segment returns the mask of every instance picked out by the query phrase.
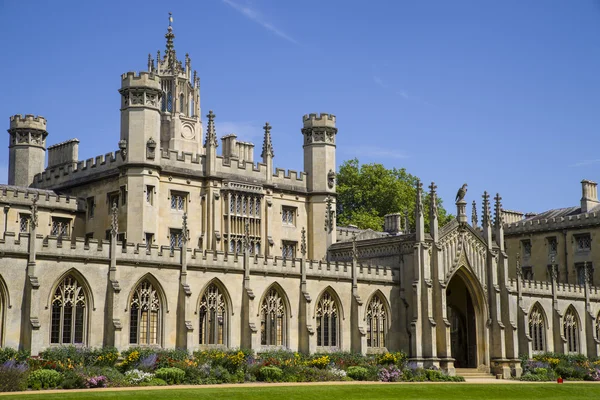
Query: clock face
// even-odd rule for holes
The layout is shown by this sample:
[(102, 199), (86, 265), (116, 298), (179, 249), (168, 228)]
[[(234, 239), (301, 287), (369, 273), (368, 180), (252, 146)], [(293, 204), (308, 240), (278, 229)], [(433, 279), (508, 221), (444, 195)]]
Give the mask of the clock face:
[(193, 139), (195, 136), (193, 128), (189, 125), (184, 125), (182, 128), (181, 132), (181, 136), (186, 139)]

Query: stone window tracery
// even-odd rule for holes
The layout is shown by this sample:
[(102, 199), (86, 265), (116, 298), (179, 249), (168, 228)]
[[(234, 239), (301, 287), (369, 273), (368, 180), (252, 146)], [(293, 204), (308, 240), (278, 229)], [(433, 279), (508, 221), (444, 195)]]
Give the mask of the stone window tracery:
[(317, 346), (322, 347), (333, 347), (335, 348), (339, 346), (339, 325), (338, 304), (329, 292), (325, 292), (321, 297), (318, 303), (316, 314), (317, 336)]
[(202, 296), (199, 309), (199, 320), (200, 328), (199, 343), (202, 345), (226, 345), (227, 313), (227, 306), (223, 294), (217, 285), (213, 283), (206, 290)]
[(157, 290), (147, 278), (138, 285), (133, 294), (130, 304), (130, 344), (145, 345), (160, 345), (162, 320), (161, 315), (162, 310), (161, 301)]
[(52, 301), (50, 340), (52, 344), (85, 344), (87, 312), (87, 300), (85, 292), (74, 276), (68, 274), (61, 282), (56, 289), (53, 296)]
[(531, 311), (529, 317), (529, 333), (532, 340), (532, 352), (544, 352), (546, 348), (546, 341), (545, 337), (546, 325), (542, 310), (541, 310), (539, 305), (536, 304)]
[(69, 228), (71, 219), (66, 218), (62, 218), (52, 217), (51, 236), (56, 236), (61, 238), (69, 236)]
[(386, 328), (388, 319), (384, 304), (379, 296), (380, 295), (374, 295), (367, 308), (367, 346), (370, 347), (382, 348), (386, 346)]
[(580, 351), (579, 346), (579, 332), (578, 319), (573, 308), (569, 306), (569, 308), (565, 314), (563, 321), (563, 329), (564, 337), (566, 340), (566, 348), (565, 350), (569, 353), (577, 353)]
[(261, 345), (272, 346), (281, 346), (285, 345), (286, 313), (285, 305), (282, 298), (277, 290), (272, 288), (265, 297), (261, 305), (260, 311), (261, 321)]
[(249, 250), (249, 254), (259, 254), (261, 247), (261, 228), (262, 226), (260, 213), (258, 212), (260, 205), (260, 197), (263, 194), (237, 191), (226, 191), (223, 211), (225, 218), (224, 232), (227, 238), (224, 249), (231, 253), (243, 253), (243, 248), (242, 240), (246, 235), (246, 229), (248, 230)]

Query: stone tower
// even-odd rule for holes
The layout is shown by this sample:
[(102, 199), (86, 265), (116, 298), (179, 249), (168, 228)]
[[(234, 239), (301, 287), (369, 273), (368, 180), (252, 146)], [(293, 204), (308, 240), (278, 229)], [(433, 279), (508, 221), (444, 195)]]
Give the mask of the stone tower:
[(336, 204), (335, 198), (336, 194), (335, 181), (336, 159), (335, 155), (336, 149), (335, 141), (337, 132), (335, 115), (322, 113), (320, 114), (311, 114), (303, 116), (304, 156), (304, 170), (307, 174), (307, 180), (308, 197), (307, 201), (308, 225), (307, 229), (308, 245), (308, 258), (321, 258), (326, 255), (328, 247), (336, 241), (336, 220), (335, 216)]
[(44, 171), (45, 164), (46, 138), (48, 134), (46, 130), (46, 119), (40, 116), (26, 115), (24, 117), (20, 115), (15, 115), (10, 118), (10, 128), (8, 131), (10, 135), (9, 148), (9, 169), (8, 184), (17, 186), (28, 187), (32, 184), (34, 176)]
[(196, 72), (192, 70), (190, 56), (186, 54), (184, 63), (178, 60), (174, 46), (174, 40), (175, 36), (171, 24), (172, 18), (170, 13), (168, 30), (165, 36), (166, 40), (166, 49), (163, 56), (160, 51), (157, 51), (156, 66), (151, 55), (148, 56), (148, 72), (155, 74), (160, 78), (162, 95), (160, 104), (161, 120), (160, 148), (196, 154), (204, 154), (204, 149), (202, 143), (203, 136), (201, 119), (199, 79)]

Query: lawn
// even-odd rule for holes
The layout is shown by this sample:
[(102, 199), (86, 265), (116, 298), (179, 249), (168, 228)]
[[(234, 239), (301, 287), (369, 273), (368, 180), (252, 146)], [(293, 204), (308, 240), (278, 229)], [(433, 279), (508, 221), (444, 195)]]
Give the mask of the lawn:
[(555, 383), (539, 384), (452, 384), (391, 384), (308, 386), (273, 386), (210, 388), (125, 391), (96, 391), (72, 393), (56, 393), (48, 392), (25, 395), (0, 396), (0, 399), (38, 400), (99, 399), (121, 398), (134, 400), (189, 399), (232, 399), (261, 400), (265, 399), (298, 400), (317, 399), (321, 400), (407, 399), (461, 399), (493, 400), (498, 399), (524, 399), (529, 400), (542, 398), (546, 400), (600, 398), (600, 384), (566, 384), (560, 385)]

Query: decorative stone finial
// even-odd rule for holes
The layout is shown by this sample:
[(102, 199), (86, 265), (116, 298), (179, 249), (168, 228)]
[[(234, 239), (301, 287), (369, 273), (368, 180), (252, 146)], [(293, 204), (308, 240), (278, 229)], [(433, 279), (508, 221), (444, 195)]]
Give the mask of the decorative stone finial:
[(477, 227), (478, 223), (477, 211), (476, 202), (477, 201), (473, 200), (472, 205), (472, 215), (471, 219), (472, 225), (475, 229)]
[(418, 179), (417, 178), (416, 189), (416, 207), (417, 215), (421, 216), (422, 214), (423, 216), (422, 194), (422, 182)]
[(434, 182), (431, 182), (431, 185), (429, 186), (430, 192), (430, 211), (432, 215), (433, 216), (437, 218), (437, 212), (438, 208), (437, 203), (437, 193), (436, 191), (437, 187)]
[(495, 226), (501, 226), (503, 222), (502, 210), (502, 206), (501, 201), (502, 199), (498, 193), (497, 193), (494, 199), (495, 199)]
[(207, 116), (208, 120), (206, 140), (205, 141), (205, 146), (209, 147), (209, 145), (216, 148), (218, 145), (214, 122), (214, 120), (216, 116), (211, 109), (210, 111), (209, 109), (209, 113)]
[(32, 202), (31, 209), (31, 217), (30, 226), (32, 229), (37, 227), (38, 225), (38, 209), (37, 205), (38, 199), (38, 195), (35, 195)]
[(455, 200), (455, 202), (459, 203), (458, 202), (463, 200), (467, 192), (467, 183), (464, 183), (460, 189), (458, 191)]
[(302, 227), (301, 234), (301, 242), (300, 249), (302, 257), (303, 258), (305, 258), (307, 250), (306, 239), (306, 231), (304, 227)]
[(188, 219), (187, 212), (184, 212), (183, 216), (182, 217), (182, 242), (187, 243), (189, 239), (188, 225), (187, 220)]
[(489, 224), (491, 219), (489, 195), (487, 191), (486, 190), (482, 196), (483, 200), (482, 210), (483, 208), (482, 215), (482, 223), (484, 226)]
[(264, 134), (264, 138), (261, 157), (263, 158), (263, 160), (268, 157), (274, 157), (273, 145), (272, 144), (270, 131), (272, 127), (270, 126), (268, 122), (266, 122), (263, 128), (264, 128), (265, 133)]
[(125, 139), (123, 139), (119, 141), (118, 144), (120, 151), (121, 157), (124, 162), (127, 156), (127, 140)]
[(118, 207), (116, 202), (113, 202), (113, 204), (111, 210), (111, 233), (114, 237), (118, 234)]
[(353, 234), (352, 239), (352, 260), (353, 262), (357, 262), (358, 258), (358, 255), (356, 241), (356, 234)]
[(520, 264), (520, 255), (521, 254), (517, 253), (516, 258), (516, 274), (518, 278), (522, 278), (523, 274), (522, 275), (522, 270)]
[(244, 225), (244, 234), (242, 238), (243, 249), (243, 253), (245, 254), (249, 254), (250, 246), (251, 244), (249, 230), (249, 223), (247, 219), (246, 218)]
[(173, 40), (175, 36), (172, 31), (172, 24), (173, 20), (171, 11), (170, 13), (169, 11), (169, 20), (168, 31), (165, 37), (167, 40), (166, 49), (168, 54), (172, 52), (174, 48)]

